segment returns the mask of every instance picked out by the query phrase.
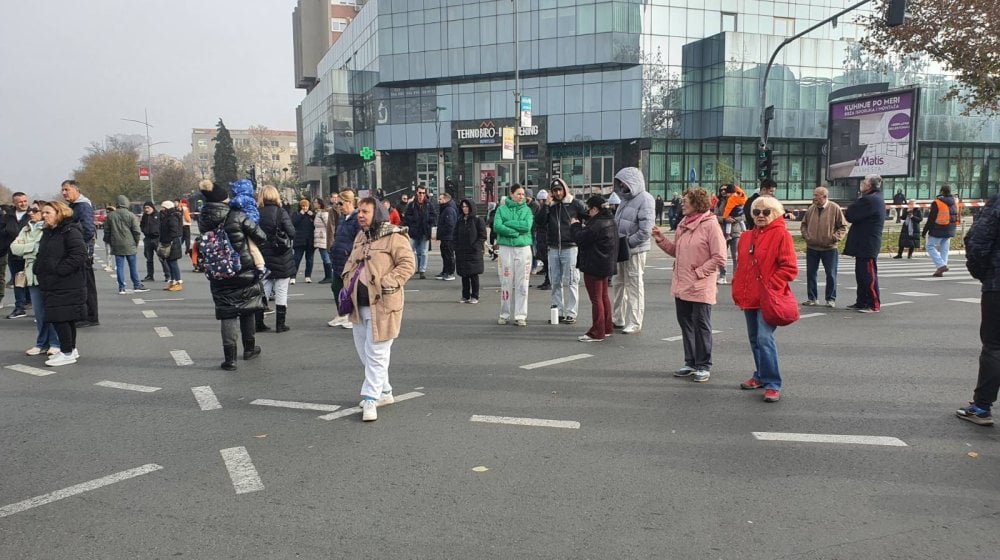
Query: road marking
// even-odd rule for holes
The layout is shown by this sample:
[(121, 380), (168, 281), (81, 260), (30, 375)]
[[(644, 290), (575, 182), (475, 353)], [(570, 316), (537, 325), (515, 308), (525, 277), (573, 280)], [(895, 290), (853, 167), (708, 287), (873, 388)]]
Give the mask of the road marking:
[(521, 369), (529, 370), (544, 367), (592, 357), (592, 354), (578, 354), (570, 356), (524, 365), (520, 366)]
[(20, 364), (5, 366), (5, 368), (11, 370), (36, 376), (45, 376), (53, 374), (57, 372)]
[(143, 305), (145, 302), (145, 300), (141, 298), (133, 298), (132, 300), (134, 304), (139, 305)]
[(168, 302), (185, 301), (185, 298), (163, 298), (159, 299), (149, 299), (141, 300), (145, 303), (154, 302)]
[(223, 408), (212, 390), (210, 386), (200, 386), (198, 387), (192, 387), (191, 390), (202, 411), (214, 410)]
[(165, 327), (155, 327), (154, 330), (159, 337), (164, 338), (169, 337), (173, 337), (173, 335), (169, 328), (164, 326)]
[[(931, 277), (915, 278), (916, 280), (923, 281), (931, 282), (944, 281), (953, 281), (960, 278), (963, 279), (969, 278), (969, 275), (946, 277)], [(881, 278), (881, 274), (879, 277)]]
[(105, 380), (94, 384), (97, 386), (141, 392), (149, 393), (157, 391), (161, 389), (160, 387), (155, 387), (123, 383)]
[(526, 426), (579, 429), (581, 423), (573, 421), (566, 421), (542, 419), (490, 416), (474, 415), (470, 419), (471, 422), (478, 422)]
[(897, 293), (894, 293), (894, 295), (898, 295), (906, 297), (935, 297), (939, 295), (939, 294), (926, 293), (922, 292), (901, 292)]
[(157, 313), (153, 310), (143, 310), (142, 312), (145, 318), (157, 318)]
[(233, 484), (236, 494), (241, 494), (263, 490), (264, 487), (245, 447), (242, 446), (220, 450), (220, 452)]
[[(353, 414), (357, 414), (361, 412), (360, 406), (343, 409), (336, 412), (318, 417), (318, 419), (327, 421), (349, 416)], [(424, 393), (418, 392), (411, 392), (400, 395), (396, 395), (393, 402), (397, 403), (419, 397), (424, 396)]]
[(130, 479), (162, 469), (161, 465), (149, 463), (145, 465), (72, 486), (67, 488), (35, 497), (0, 508), (0, 518), (12, 515), (36, 507), (50, 503), (115, 483)]
[(878, 436), (848, 435), (792, 433), (770, 432), (751, 432), (756, 439), (766, 441), (784, 441), (814, 443), (829, 443), (875, 445), (905, 447), (906, 443), (896, 437)]
[(822, 316), (826, 315), (826, 313), (816, 312), (817, 313), (812, 313), (801, 315), (800, 314), (800, 319), (810, 318)]
[(880, 308), (884, 307), (888, 307), (906, 304), (910, 304), (914, 302), (910, 301), (897, 301), (899, 302), (880, 303)]
[[(661, 339), (662, 341), (671, 342), (679, 341), (683, 339), (683, 336), (671, 336), (673, 337), (669, 337)], [(722, 333), (722, 331), (717, 330), (713, 330), (712, 333), (715, 334)]]
[(966, 303), (980, 304), (982, 299), (978, 298), (956, 298), (954, 299), (949, 299), (949, 301), (952, 301)]
[(193, 361), (185, 350), (171, 350), (170, 353), (175, 361), (176, 365), (181, 366), (193, 365)]
[(253, 405), (279, 407), (306, 410), (313, 410), (325, 412), (332, 412), (340, 409), (340, 405), (334, 405), (314, 403), (275, 400), (267, 399), (257, 399), (249, 403)]
[(974, 285), (980, 285), (981, 283), (980, 281), (976, 280), (974, 281), (968, 281), (956, 282), (957, 284)]

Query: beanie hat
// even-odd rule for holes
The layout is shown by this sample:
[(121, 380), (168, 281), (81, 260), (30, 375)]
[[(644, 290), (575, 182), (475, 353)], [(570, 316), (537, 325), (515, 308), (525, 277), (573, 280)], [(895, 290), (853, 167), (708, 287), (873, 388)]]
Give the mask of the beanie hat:
[(151, 201), (146, 201), (143, 206), (146, 207), (153, 208), (155, 211), (155, 206), (153, 202)]
[(600, 209), (605, 206), (605, 199), (600, 195), (593, 195), (586, 200), (586, 205), (588, 209), (595, 208)]
[(542, 189), (538, 192), (536, 199), (537, 197), (537, 200), (547, 200), (548, 198), (548, 193), (546, 190)]
[(171, 200), (163, 200), (161, 204), (161, 208), (166, 209), (172, 209), (176, 206), (175, 205)]
[(199, 188), (203, 193), (207, 202), (221, 202), (229, 198), (229, 194), (226, 188), (219, 184), (206, 179), (199, 182)]

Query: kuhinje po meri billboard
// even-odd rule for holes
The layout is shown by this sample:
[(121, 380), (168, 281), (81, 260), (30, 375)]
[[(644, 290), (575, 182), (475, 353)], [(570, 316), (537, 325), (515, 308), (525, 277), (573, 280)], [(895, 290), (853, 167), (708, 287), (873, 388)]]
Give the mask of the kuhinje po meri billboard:
[(829, 152), (828, 179), (851, 178), (862, 178), (872, 173), (887, 177), (903, 177), (911, 175), (914, 149), (919, 93), (917, 89), (907, 89), (831, 103), (829, 107)]

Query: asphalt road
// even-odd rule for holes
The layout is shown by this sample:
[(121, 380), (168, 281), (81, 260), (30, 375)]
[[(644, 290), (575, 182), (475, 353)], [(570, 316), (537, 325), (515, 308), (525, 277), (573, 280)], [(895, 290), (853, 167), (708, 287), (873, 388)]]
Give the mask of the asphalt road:
[[(723, 285), (713, 315), (715, 361), (710, 382), (700, 385), (668, 374), (683, 362), (679, 335), (669, 291), (670, 259), (652, 252), (648, 263), (646, 320), (642, 333), (590, 344), (576, 342), (590, 322), (584, 287), (578, 325), (547, 325), (549, 292), (530, 290), (528, 327), (497, 326), (496, 275), (484, 275), (481, 305), (459, 305), (460, 282), (410, 281), (402, 335), (393, 346), (391, 377), (396, 395), (412, 397), (381, 410), (375, 423), (361, 423), (358, 413), (322, 420), (357, 405), (362, 376), (349, 331), (325, 326), (333, 308), (329, 286), (300, 282), (291, 289), (289, 333), (257, 335), (264, 355), (231, 373), (219, 370), (222, 354), (206, 280), (185, 267), (185, 291), (118, 296), (113, 279), (99, 269), (102, 325), (79, 331), (80, 363), (47, 369), (42, 358), (24, 356), (35, 334), (29, 319), (0, 320), (0, 559), (235, 558), (687, 558), (695, 559), (1000, 558), (1000, 439), (997, 430), (960, 422), (953, 411), (971, 397), (978, 362), (979, 288), (963, 271), (961, 255), (943, 280), (928, 280), (933, 268), (927, 259), (880, 260), (884, 311), (872, 316), (842, 309), (854, 299), (853, 260), (841, 259), (840, 309), (802, 309), (808, 316), (777, 335), (785, 386), (779, 404), (764, 404), (759, 393), (738, 390), (752, 370), (743, 318)], [(795, 442), (754, 437), (763, 433), (878, 437), (896, 440)], [(334, 412), (252, 404), (258, 398), (326, 406)], [(478, 416), (555, 421), (541, 426), (483, 423)], [(41, 377), (9, 368), (18, 364), (55, 372)], [(148, 392), (96, 385), (104, 381), (146, 386)], [(581, 355), (591, 356), (525, 369), (527, 365)], [(804, 259), (796, 292), (804, 299)]]

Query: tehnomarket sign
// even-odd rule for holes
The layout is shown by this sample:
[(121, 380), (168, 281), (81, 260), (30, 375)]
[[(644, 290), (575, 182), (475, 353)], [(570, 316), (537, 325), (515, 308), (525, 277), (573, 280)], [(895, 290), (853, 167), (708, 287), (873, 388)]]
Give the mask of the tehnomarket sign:
[[(503, 127), (498, 127), (492, 120), (482, 122), (479, 128), (456, 129), (456, 138), (460, 140), (478, 140), (482, 143), (495, 143), (502, 135), (502, 131)], [(539, 134), (539, 127), (536, 125), (529, 127), (519, 127), (519, 136), (534, 136)]]

